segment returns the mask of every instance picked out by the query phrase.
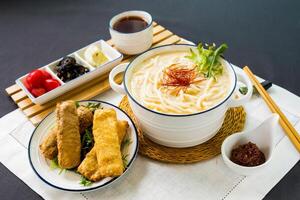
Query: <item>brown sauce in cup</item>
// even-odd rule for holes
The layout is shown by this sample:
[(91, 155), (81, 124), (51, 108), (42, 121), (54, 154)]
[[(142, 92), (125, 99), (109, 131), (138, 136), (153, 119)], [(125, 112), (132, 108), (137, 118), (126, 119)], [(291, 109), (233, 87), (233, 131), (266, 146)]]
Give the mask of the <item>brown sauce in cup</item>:
[(148, 24), (143, 18), (136, 16), (130, 16), (119, 19), (117, 22), (114, 23), (113, 28), (115, 30), (119, 32), (126, 33), (131, 33), (138, 32), (145, 29), (148, 25)]

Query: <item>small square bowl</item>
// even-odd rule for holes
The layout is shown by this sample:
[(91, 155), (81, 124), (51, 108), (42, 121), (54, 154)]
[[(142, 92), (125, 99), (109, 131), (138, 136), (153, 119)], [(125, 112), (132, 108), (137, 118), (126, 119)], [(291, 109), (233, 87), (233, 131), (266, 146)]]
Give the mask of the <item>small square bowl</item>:
[[(56, 67), (57, 67), (59, 63), (63, 58), (61, 58), (47, 65), (46, 68), (47, 68), (61, 81), (65, 84), (67, 84), (73, 81), (79, 82), (78, 81), (81, 77), (86, 75), (94, 71), (95, 69), (85, 61), (80, 58), (76, 53), (72, 53), (66, 56), (71, 57), (73, 57), (76, 61), (76, 63), (83, 66), (84, 67), (89, 69), (89, 72), (86, 73), (76, 78), (69, 81), (65, 82), (62, 80), (57, 76), (57, 72)], [(77, 84), (76, 82), (75, 84)]]
[(47, 72), (51, 74), (52, 78), (57, 80), (60, 82), (61, 86), (58, 87), (50, 91), (49, 91), (42, 95), (38, 97), (34, 97), (29, 90), (25, 87), (24, 82), (28, 74), (25, 75), (21, 77), (16, 80), (16, 84), (23, 90), (33, 103), (41, 104), (44, 102), (46, 102), (60, 95), (61, 88), (64, 84), (56, 75), (56, 74), (51, 71), (48, 67), (49, 66), (45, 66), (37, 69), (48, 71)]
[(107, 64), (113, 61), (114, 60), (119, 58), (121, 54), (104, 41), (103, 40), (99, 40), (79, 50), (75, 53), (77, 57), (78, 57), (82, 60), (83, 60), (88, 64), (89, 64), (87, 60), (85, 59), (84, 54), (88, 47), (93, 45), (97, 46), (108, 59), (107, 61), (95, 67), (90, 65), (93, 68), (97, 71), (102, 71), (107, 72), (111, 70), (111, 68), (109, 68)]
[(119, 52), (113, 48), (104, 41), (100, 40), (96, 42), (91, 44), (90, 45), (94, 44), (98, 46), (107, 57), (109, 60), (96, 68), (92, 66), (85, 60), (83, 56), (84, 52), (89, 45), (85, 47), (68, 55), (75, 58), (77, 63), (78, 63), (85, 67), (89, 68), (90, 71), (74, 79), (67, 82), (64, 82), (57, 77), (55, 67), (59, 62), (62, 58), (59, 59), (43, 67), (39, 68), (40, 69), (45, 70), (51, 74), (53, 78), (58, 80), (62, 85), (38, 97), (34, 97), (27, 89), (24, 84), (24, 80), (28, 74), (21, 77), (16, 80), (16, 84), (23, 90), (33, 103), (38, 104), (43, 104), (71, 90), (79, 86), (108, 72), (122, 61), (123, 55)]

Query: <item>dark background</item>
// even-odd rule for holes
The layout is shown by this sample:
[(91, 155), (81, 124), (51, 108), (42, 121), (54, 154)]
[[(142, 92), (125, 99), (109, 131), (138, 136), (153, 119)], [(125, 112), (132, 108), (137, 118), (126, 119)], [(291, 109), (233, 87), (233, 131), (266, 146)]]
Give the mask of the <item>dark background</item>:
[[(53, 1), (17, 1), (13, 0), (0, 2), (0, 94), (0, 117), (17, 108), (3, 90), (14, 83), (15, 79), (31, 70), (39, 67), (99, 39), (109, 39), (108, 24), (110, 18), (121, 11), (136, 9), (145, 10), (152, 14), (154, 20), (180, 36), (195, 42), (203, 41), (208, 43), (213, 42), (219, 44), (225, 42), (230, 46), (225, 56), (233, 63), (240, 66), (248, 65), (256, 74), (277, 84), (300, 96), (299, 77), (300, 79), (300, 0), (294, 0), (255, 0), (245, 1), (221, 0), (181, 1), (159, 0), (143, 1), (139, 0), (133, 1), (102, 1), (98, 0), (92, 1), (67, 1), (63, 0)], [(1, 199), (37, 199), (41, 198), (14, 176), (1, 164), (0, 169), (0, 189)], [(265, 198), (267, 199), (300, 199), (300, 166), (299, 162), (291, 172), (282, 179)]]

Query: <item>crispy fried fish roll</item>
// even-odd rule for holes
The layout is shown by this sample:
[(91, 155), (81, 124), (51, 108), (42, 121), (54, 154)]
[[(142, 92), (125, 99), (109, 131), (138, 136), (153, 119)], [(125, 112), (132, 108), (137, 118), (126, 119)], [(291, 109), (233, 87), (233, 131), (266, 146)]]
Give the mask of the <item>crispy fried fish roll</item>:
[(58, 152), (57, 147), (57, 128), (55, 125), (49, 132), (47, 136), (44, 140), (43, 143), (39, 145), (42, 155), (43, 153), (44, 157), (51, 160), (55, 158), (56, 157)]
[(97, 160), (98, 164), (99, 176), (104, 177), (111, 177), (118, 176), (122, 174), (124, 169), (120, 148), (120, 144), (118, 136), (118, 132), (117, 121), (116, 113), (114, 109), (105, 109), (103, 110), (99, 109), (94, 112), (93, 130), (94, 140), (95, 142), (94, 147), (96, 148)]
[(129, 126), (127, 121), (125, 120), (118, 120), (118, 135), (120, 146), (127, 132), (128, 126)]
[(92, 125), (93, 121), (93, 115), (92, 111), (88, 108), (83, 106), (79, 106), (77, 109), (77, 111), (79, 119), (80, 133), (82, 133), (86, 130), (85, 129)]
[[(53, 159), (56, 157), (58, 152), (57, 147), (57, 134), (56, 127), (52, 128), (47, 136), (40, 145), (40, 149), (45, 158), (52, 160)], [(92, 125), (93, 121), (93, 114), (91, 110), (83, 106), (79, 106), (77, 109), (78, 116), (79, 120), (80, 131), (81, 133), (84, 132), (85, 129)]]
[[(96, 148), (94, 147), (86, 156), (84, 160), (81, 163), (78, 168), (78, 172), (88, 179), (92, 181), (98, 181), (103, 178), (98, 171), (98, 164), (97, 159)], [(120, 145), (123, 139), (126, 134), (126, 131), (128, 127), (128, 122), (124, 120), (120, 120), (119, 122), (118, 120), (118, 135)]]
[(66, 101), (57, 104), (56, 110), (57, 124), (57, 135), (58, 157), (58, 162), (60, 166), (65, 169), (70, 169), (78, 166), (80, 163), (81, 144), (79, 128), (79, 122), (78, 115), (76, 110), (75, 101)]
[(98, 166), (96, 151), (96, 148), (92, 148), (89, 153), (87, 153), (84, 159), (79, 166), (77, 170), (78, 172), (88, 179), (92, 181), (96, 181), (100, 180), (100, 178), (96, 180), (97, 179), (92, 179), (93, 175), (97, 172)]

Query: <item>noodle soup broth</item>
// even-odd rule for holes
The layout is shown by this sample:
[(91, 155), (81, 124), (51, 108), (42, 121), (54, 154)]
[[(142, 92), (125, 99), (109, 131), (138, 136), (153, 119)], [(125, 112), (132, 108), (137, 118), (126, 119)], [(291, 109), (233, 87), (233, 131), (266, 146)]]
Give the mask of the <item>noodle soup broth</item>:
[[(190, 53), (187, 51), (173, 51), (154, 55), (146, 59), (135, 66), (131, 73), (128, 83), (128, 89), (131, 94), (139, 103), (147, 108), (161, 113), (178, 115), (183, 114), (190, 114), (200, 112), (211, 108), (219, 103), (227, 97), (231, 88), (231, 79), (227, 68), (223, 66), (223, 73), (215, 78), (205, 78), (202, 74), (197, 71), (197, 66), (190, 60), (186, 56)], [(179, 78), (175, 80), (174, 76), (178, 76)]]

